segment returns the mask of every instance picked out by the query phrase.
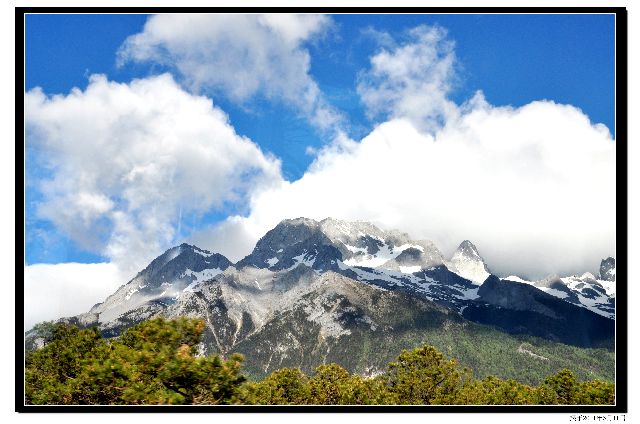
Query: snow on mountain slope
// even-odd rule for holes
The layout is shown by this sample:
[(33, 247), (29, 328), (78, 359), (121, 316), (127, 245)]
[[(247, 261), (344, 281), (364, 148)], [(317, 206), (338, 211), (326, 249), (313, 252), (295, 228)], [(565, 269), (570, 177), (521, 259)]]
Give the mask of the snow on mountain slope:
[(347, 222), (330, 218), (320, 221), (302, 218), (284, 220), (259, 240), (251, 254), (237, 263), (238, 267), (251, 265), (260, 268), (267, 267), (274, 270), (288, 269), (303, 261), (316, 270), (337, 270), (336, 265), (339, 260), (350, 266), (354, 266), (400, 270), (399, 266), (410, 267), (408, 271), (417, 270), (416, 266), (427, 267), (443, 264), (442, 255), (435, 245), (428, 241), (412, 241), (407, 234), (396, 231), (384, 231), (369, 223), (363, 222)]
[[(102, 303), (95, 305), (83, 320), (97, 320), (106, 332), (115, 332), (129, 323), (160, 314), (175, 314), (187, 311), (186, 304), (202, 302), (201, 296), (212, 296), (211, 287), (217, 287), (216, 298), (225, 304), (226, 322), (237, 330), (250, 321), (252, 329), (259, 328), (272, 314), (284, 308), (309, 290), (309, 286), (300, 281), (332, 271), (363, 283), (385, 290), (402, 290), (459, 311), (464, 307), (464, 302), (477, 298), (477, 286), (449, 271), (444, 265), (441, 253), (431, 241), (412, 241), (408, 235), (397, 231), (383, 231), (369, 223), (340, 221), (333, 219), (318, 221), (300, 218), (282, 222), (260, 239), (252, 253), (234, 266), (222, 256), (185, 244), (170, 249), (153, 261), (131, 281), (124, 285)], [(201, 314), (207, 304), (201, 304), (193, 310)]]
[(162, 299), (166, 302), (170, 302), (186, 289), (191, 290), (198, 284), (205, 280), (213, 277), (228, 267), (231, 263), (228, 259), (219, 254), (210, 252), (187, 244), (182, 245), (171, 248), (154, 260), (148, 266), (129, 282), (122, 286), (102, 303), (96, 305), (89, 311), (97, 315), (100, 322), (107, 322), (115, 319), (128, 311), (132, 310), (145, 303)]
[(572, 302), (580, 305), (598, 314), (611, 318), (615, 318), (615, 284), (611, 285), (608, 281), (597, 280), (591, 273), (585, 273), (580, 276), (571, 276), (561, 278), (562, 282), (566, 285), (577, 298), (577, 302)]
[[(185, 244), (169, 249), (102, 303), (94, 306), (89, 313), (71, 318), (82, 325), (99, 325), (105, 335), (114, 336), (133, 324), (154, 317), (198, 316), (206, 320), (203, 344), (209, 353), (226, 351), (261, 331), (265, 326), (294, 311), (301, 323), (310, 322), (323, 338), (348, 337), (351, 331), (341, 319), (351, 313), (349, 307), (335, 302), (349, 297), (342, 287), (361, 287), (370, 295), (393, 292), (432, 303), (450, 313), (483, 323), (494, 315), (517, 323), (517, 331), (527, 331), (531, 314), (543, 314), (550, 328), (566, 330), (563, 323), (554, 323), (555, 317), (571, 315), (574, 308), (559, 301), (550, 302), (543, 292), (610, 318), (614, 318), (613, 292), (591, 276), (555, 278), (545, 282), (532, 282), (513, 276), (502, 279), (516, 282), (517, 286), (503, 285), (489, 270), (473, 243), (464, 240), (448, 262), (432, 242), (412, 240), (406, 233), (382, 230), (369, 223), (326, 219), (321, 221), (299, 218), (284, 220), (262, 237), (250, 254), (234, 265), (223, 256)], [(506, 322), (492, 323), (489, 319), (488, 324), (509, 328)], [(606, 265), (604, 273), (611, 274), (612, 266)], [(485, 286), (493, 278), (493, 285)]]
[(199, 284), (203, 282), (211, 279), (217, 275), (223, 272), (223, 270), (219, 268), (215, 268), (211, 269), (206, 269), (199, 272), (195, 272), (189, 269), (185, 271), (185, 273), (180, 277), (192, 276), (190, 277), (196, 278), (182, 291), (193, 291)]
[(511, 275), (504, 278), (503, 279), (503, 280), (507, 280), (517, 282), (529, 284), (532, 284), (533, 286), (533, 282), (528, 280), (526, 280), (520, 277)]
[(444, 265), (443, 255), (431, 241), (414, 241), (406, 234), (395, 230), (389, 231), (382, 230), (370, 223), (362, 222), (346, 222), (330, 218), (320, 221), (302, 218), (283, 221), (259, 240), (253, 252), (235, 265), (240, 269), (249, 266), (277, 271), (291, 269), (302, 263), (318, 272), (333, 271), (365, 283), (388, 289), (397, 289), (414, 293), (458, 310), (462, 307), (462, 301), (478, 297), (475, 293), (477, 287), (467, 280), (449, 271)]
[[(232, 283), (235, 288), (245, 285), (253, 292), (264, 293), (252, 300), (258, 302), (245, 311), (256, 322), (264, 320), (262, 303), (274, 304), (269, 311), (283, 303), (267, 296), (271, 282), (262, 278), (249, 278), (250, 269), (270, 271), (272, 276), (297, 269), (301, 265), (319, 274), (332, 271), (366, 284), (389, 290), (400, 290), (414, 294), (461, 312), (469, 302), (478, 298), (478, 288), (490, 275), (489, 269), (475, 246), (468, 240), (463, 241), (450, 260), (445, 262), (441, 253), (431, 241), (413, 241), (407, 234), (396, 231), (385, 231), (368, 222), (346, 222), (330, 218), (320, 221), (302, 218), (284, 220), (259, 240), (252, 253), (240, 261), (228, 273), (240, 273), (243, 277)], [(105, 301), (92, 309), (91, 313), (98, 314), (100, 322), (108, 322), (129, 311), (149, 302), (171, 305), (189, 292), (198, 292), (206, 281), (226, 279), (224, 270), (231, 264), (225, 259), (193, 246), (181, 245), (166, 252), (155, 260), (134, 279)], [(511, 275), (506, 280), (526, 283), (554, 296), (613, 319), (614, 303), (610, 296), (615, 292), (602, 281), (595, 282), (569, 277), (548, 282), (532, 282)], [(612, 260), (608, 259), (605, 268), (609, 272)], [(598, 294), (604, 286), (605, 295)]]
[(562, 277), (555, 275), (548, 276), (547, 278), (537, 281), (530, 281), (514, 276), (510, 276), (503, 279), (504, 280), (514, 281), (528, 284), (533, 286), (544, 292), (571, 303), (585, 308), (602, 316), (613, 319), (615, 318), (615, 282), (597, 279), (592, 274), (587, 272), (579, 276), (577, 275)]

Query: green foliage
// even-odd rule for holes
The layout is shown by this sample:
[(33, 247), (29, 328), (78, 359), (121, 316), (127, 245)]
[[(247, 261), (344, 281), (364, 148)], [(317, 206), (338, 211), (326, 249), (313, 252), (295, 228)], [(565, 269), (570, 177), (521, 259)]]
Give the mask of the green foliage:
[(348, 371), (336, 364), (321, 365), (316, 369), (316, 373), (309, 381), (310, 397), (308, 403), (318, 405), (359, 405), (382, 404), (393, 398), (390, 394), (386, 392), (383, 384), (380, 380), (366, 379), (356, 375), (350, 375)]
[[(386, 369), (387, 364), (394, 361), (403, 349), (412, 349), (418, 346), (430, 345), (451, 358), (456, 358), (462, 366), (472, 369), (477, 378), (493, 376), (503, 379), (513, 379), (531, 386), (541, 385), (545, 378), (565, 368), (571, 369), (579, 380), (599, 379), (613, 382), (615, 375), (615, 354), (613, 349), (577, 347), (530, 336), (506, 334), (493, 328), (466, 321), (456, 316), (446, 315), (439, 311), (420, 309), (420, 305), (408, 305), (401, 310), (393, 305), (383, 305), (368, 313), (375, 322), (385, 323), (385, 327), (373, 331), (367, 326), (350, 327), (351, 334), (347, 337), (319, 339), (318, 329), (311, 325), (300, 326), (296, 323), (306, 321), (307, 314), (302, 310), (291, 311), (289, 316), (279, 316), (262, 328), (259, 337), (250, 337), (239, 343), (235, 349), (248, 357), (243, 367), (252, 380), (261, 380), (279, 367), (299, 368), (308, 375), (312, 375), (319, 363), (337, 363), (354, 373), (364, 374), (373, 369)], [(275, 345), (271, 346), (267, 341), (280, 339), (283, 334), (293, 334), (305, 350), (292, 348), (282, 352), (275, 351)], [(526, 351), (534, 353), (539, 357), (530, 356)], [(376, 315), (374, 311), (383, 311)]]
[(46, 344), (50, 342), (53, 338), (54, 332), (56, 328), (56, 324), (52, 321), (45, 321), (35, 325), (32, 330), (36, 338), (42, 339), (43, 343)]
[(444, 355), (431, 346), (425, 346), (411, 351), (403, 350), (397, 361), (390, 364), (387, 376), (387, 383), (390, 391), (395, 394), (400, 404), (452, 404), (456, 398), (456, 394), (470, 377), (469, 370), (459, 368), (456, 360), (447, 360)]
[(613, 404), (615, 401), (615, 386), (611, 383), (599, 380), (586, 381), (581, 383), (576, 378), (572, 371), (565, 369), (556, 374), (548, 377), (539, 388), (539, 403), (551, 405), (556, 404), (582, 405), (605, 404)]
[(538, 404), (537, 399), (537, 392), (533, 387), (520, 383), (514, 380), (502, 380), (492, 375), (481, 380), (476, 380), (471, 382), (467, 385), (458, 393), (457, 400), (457, 404), (488, 405), (527, 405)]
[(45, 347), (39, 350), (28, 352), (25, 361), (25, 395), (27, 403), (40, 404), (59, 404), (66, 403), (70, 399), (72, 390), (67, 383), (75, 380), (85, 369), (85, 362), (83, 358), (91, 357), (94, 353), (102, 349), (105, 343), (96, 329), (83, 330), (62, 324), (50, 329), (50, 334), (48, 334)]
[(84, 330), (65, 324), (41, 326), (38, 330), (45, 345), (40, 349), (28, 352), (25, 370), (26, 404), (206, 404), (309, 405), (398, 405), (407, 404), (430, 405), (499, 405), (614, 404), (615, 384), (600, 380), (581, 381), (571, 370), (564, 369), (547, 377), (537, 386), (489, 375), (476, 380), (471, 371), (428, 344), (413, 350), (403, 350), (396, 360), (388, 365), (386, 372), (372, 379), (350, 373), (340, 365), (333, 363), (318, 366), (312, 376), (308, 376), (298, 368), (283, 368), (275, 371), (260, 381), (248, 382), (241, 371), (242, 355), (234, 354), (227, 359), (216, 356), (199, 357), (197, 348), (205, 324), (201, 320), (183, 318), (175, 320), (154, 319), (130, 328), (119, 339), (103, 339), (96, 328)]
[(253, 384), (249, 383), (250, 393), (246, 396), (253, 404), (272, 405), (289, 405), (304, 404), (310, 396), (308, 381), (308, 377), (298, 369), (290, 368), (283, 368), (272, 373), (261, 382)]
[(559, 372), (545, 379), (544, 384), (542, 389), (547, 393), (551, 395), (552, 403), (550, 404), (565, 404), (572, 405), (576, 404), (578, 398), (579, 384), (571, 371), (567, 369), (564, 369)]
[[(504, 379), (514, 379), (534, 387), (542, 383), (546, 377), (568, 367), (580, 380), (595, 379), (613, 381), (615, 372), (614, 361), (615, 355), (613, 351), (605, 348), (581, 348), (534, 337), (509, 335), (491, 328), (470, 323), (451, 323), (445, 331), (435, 330), (418, 334), (407, 333), (404, 338), (385, 350), (398, 352), (402, 349), (406, 349), (427, 344), (433, 346), (450, 357), (456, 358), (464, 366), (473, 370), (475, 375), (479, 378), (494, 376)], [(522, 352), (521, 347), (547, 359), (536, 358)], [(378, 356), (384, 355), (381, 345), (374, 354)]]
[(181, 318), (173, 321), (158, 319), (145, 322), (130, 329), (119, 339), (108, 341), (102, 339), (96, 330), (80, 330), (63, 324), (56, 327), (53, 339), (43, 348), (29, 355), (26, 368), (26, 402), (30, 404), (226, 404), (239, 402), (239, 388), (245, 379), (240, 373), (240, 365), (243, 359), (240, 355), (233, 355), (226, 361), (217, 356), (196, 357), (196, 347), (205, 324), (201, 320)]
[(384, 383), (381, 379), (366, 379), (357, 375), (353, 375), (337, 364), (320, 365), (312, 377), (308, 377), (298, 369), (285, 368), (275, 371), (260, 382), (247, 384), (249, 395), (244, 399), (254, 404), (271, 405), (370, 405), (394, 403), (391, 395), (386, 389)]
[(582, 383), (578, 398), (578, 403), (582, 405), (590, 405), (611, 404), (615, 404), (615, 385), (612, 383), (599, 380), (593, 380)]

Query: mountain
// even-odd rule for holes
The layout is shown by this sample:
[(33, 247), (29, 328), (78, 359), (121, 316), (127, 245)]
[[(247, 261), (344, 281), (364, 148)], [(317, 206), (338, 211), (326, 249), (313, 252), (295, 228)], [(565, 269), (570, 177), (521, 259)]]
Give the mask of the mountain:
[(491, 325), (513, 334), (527, 334), (578, 346), (595, 346), (607, 341), (615, 331), (614, 321), (546, 293), (528, 284), (499, 279), (491, 275), (480, 287), (478, 300), (463, 310), (463, 317), (476, 322)]
[(479, 254), (475, 245), (466, 239), (460, 244), (458, 248), (454, 253), (449, 263), (447, 264), (447, 268), (460, 276), (469, 280), (475, 284), (481, 285), (489, 276), (490, 272), (484, 260)]
[(102, 303), (94, 305), (88, 313), (96, 315), (96, 319), (103, 323), (113, 320), (124, 313), (151, 301), (160, 302), (164, 301), (169, 302), (181, 293), (195, 288), (199, 283), (214, 277), (229, 267), (231, 263), (226, 257), (186, 244), (182, 244), (168, 250), (160, 256), (155, 259), (143, 270), (130, 281), (122, 286)]
[(611, 257), (602, 260), (600, 267), (600, 280), (611, 282), (615, 282), (616, 280), (615, 275), (616, 277), (616, 270), (615, 259)]
[[(601, 279), (596, 279), (591, 273), (587, 272), (581, 275), (575, 275), (564, 277), (560, 277), (556, 275), (551, 275), (541, 280), (535, 281), (530, 281), (514, 276), (505, 277), (505, 280), (529, 284), (544, 292), (557, 298), (575, 305), (589, 310), (597, 314), (611, 319), (615, 319), (615, 281), (609, 281)], [(613, 271), (615, 277), (615, 267)]]
[[(201, 317), (206, 323), (201, 347), (202, 353), (245, 352), (249, 371), (258, 376), (283, 366), (298, 366), (308, 370), (323, 362), (336, 361), (359, 373), (375, 374), (401, 350), (426, 342), (433, 344), (481, 372), (533, 381), (536, 375), (546, 375), (562, 364), (580, 363), (584, 372), (596, 370), (604, 376), (611, 376), (614, 321), (550, 295), (531, 284), (502, 280), (492, 275), (473, 244), (465, 240), (448, 262), (431, 241), (413, 240), (405, 233), (382, 230), (367, 222), (346, 222), (329, 218), (321, 221), (300, 218), (283, 221), (263, 236), (249, 255), (234, 264), (221, 255), (185, 244), (167, 250), (130, 281), (87, 313), (63, 320), (83, 326), (97, 325), (106, 336), (116, 336), (129, 327), (149, 318), (186, 316)], [(549, 361), (540, 360), (521, 353), (532, 349)], [(506, 362), (523, 365), (507, 370), (502, 364)], [(27, 343), (33, 342), (36, 334), (27, 332)]]
[(394, 231), (382, 231), (370, 223), (362, 222), (346, 222), (328, 218), (319, 222), (304, 218), (283, 221), (259, 240), (253, 252), (238, 263), (237, 267), (251, 266), (279, 270), (290, 268), (300, 263), (304, 263), (316, 270), (322, 271), (329, 270), (340, 271), (339, 261), (348, 266), (389, 269), (405, 273), (416, 271), (423, 267), (443, 264), (442, 254), (433, 243), (426, 241), (412, 241), (407, 234)]
[[(457, 313), (423, 298), (400, 291), (390, 291), (359, 283), (336, 273), (323, 273), (315, 283), (317, 286), (288, 307), (276, 312), (259, 331), (239, 342), (232, 350), (246, 354), (246, 370), (252, 375), (260, 377), (282, 367), (297, 367), (308, 373), (321, 363), (337, 362), (353, 372), (367, 376), (375, 375), (385, 369), (388, 362), (394, 360), (402, 349), (409, 349), (427, 343), (460, 360), (463, 365), (473, 369), (477, 376), (498, 375), (504, 378), (513, 378), (532, 384), (540, 382), (540, 378), (550, 371), (568, 367), (585, 376), (597, 374), (608, 380), (613, 376), (613, 352), (606, 349), (584, 349), (536, 338), (513, 336), (490, 327), (470, 322)], [(531, 357), (532, 350), (538, 357)]]
[(304, 218), (283, 221), (258, 241), (252, 253), (237, 263), (236, 268), (252, 267), (275, 271), (290, 270), (302, 263), (318, 272), (332, 271), (361, 282), (392, 290), (401, 290), (424, 297), (451, 308), (460, 309), (466, 300), (476, 298), (477, 286), (447, 269), (442, 254), (431, 241), (413, 241), (407, 234), (396, 231), (384, 231), (367, 222), (346, 222), (329, 218), (319, 222)]

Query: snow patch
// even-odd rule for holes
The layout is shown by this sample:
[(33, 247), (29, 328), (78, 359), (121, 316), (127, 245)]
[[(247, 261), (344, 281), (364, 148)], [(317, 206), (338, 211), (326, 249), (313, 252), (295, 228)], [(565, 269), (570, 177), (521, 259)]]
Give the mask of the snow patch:
[(568, 293), (553, 288), (541, 287), (537, 287), (541, 290), (551, 295), (561, 299), (564, 299), (568, 297)]
[(421, 246), (407, 243), (400, 246), (390, 246), (383, 243), (378, 252), (371, 255), (365, 253), (368, 251), (364, 248), (360, 248), (344, 244), (348, 249), (354, 253), (360, 252), (365, 254), (364, 256), (355, 257), (345, 260), (344, 263), (349, 266), (358, 266), (371, 268), (375, 268), (379, 267), (388, 261), (394, 259), (404, 251), (409, 248), (415, 248), (423, 251), (425, 249)]
[(486, 271), (485, 265), (482, 261), (470, 259), (466, 257), (460, 256), (453, 261), (447, 268), (451, 271), (475, 284), (479, 285), (483, 284), (486, 278), (490, 276), (490, 273)]
[(125, 296), (125, 300), (129, 300), (132, 296), (140, 290), (145, 288), (146, 286), (147, 288), (147, 284), (143, 284), (145, 285), (139, 285), (138, 287), (130, 289)]
[(139, 288), (134, 288), (130, 290), (129, 290), (125, 296), (125, 300), (129, 300), (133, 294), (134, 294), (139, 291)]
[(218, 268), (213, 269), (206, 269), (199, 272), (195, 272), (189, 269), (184, 272), (181, 276), (182, 277), (190, 276), (195, 279), (183, 290), (185, 292), (194, 291), (195, 287), (200, 284), (200, 283), (211, 279), (224, 271)]
[(315, 262), (316, 258), (315, 256), (307, 254), (307, 252), (305, 251), (299, 255), (292, 258), (295, 262), (292, 266), (287, 269), (289, 270), (293, 269), (296, 267), (301, 263), (302, 263), (309, 267), (312, 267)]
[(353, 253), (360, 253), (367, 254), (367, 249), (365, 248), (358, 247), (345, 244), (346, 243), (343, 243), (347, 249)]
[(208, 257), (212, 255), (211, 252), (201, 249), (195, 246), (193, 246), (193, 251), (198, 254), (204, 257)]
[(400, 271), (403, 273), (412, 274), (421, 270), (421, 267), (419, 266), (400, 266)]
[(280, 260), (276, 257), (272, 257), (274, 258), (267, 259), (265, 262), (271, 267), (278, 263), (279, 261)]
[(502, 279), (511, 281), (516, 282), (527, 284), (533, 284), (533, 282), (526, 280), (523, 279), (517, 276), (512, 275), (504, 278)]
[(458, 296), (459, 299), (470, 300), (474, 300), (479, 298), (480, 297), (478, 294), (479, 286), (472, 289), (465, 290), (461, 290), (462, 296)]

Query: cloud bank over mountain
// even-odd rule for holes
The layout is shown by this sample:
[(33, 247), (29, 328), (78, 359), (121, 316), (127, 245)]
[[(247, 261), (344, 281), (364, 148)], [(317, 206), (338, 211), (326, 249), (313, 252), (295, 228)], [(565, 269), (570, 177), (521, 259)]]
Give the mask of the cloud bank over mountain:
[[(457, 79), (455, 45), (443, 28), (422, 25), (400, 34), (379, 34), (384, 43), (370, 57), (369, 66), (354, 78), (354, 87), (373, 122), (371, 133), (356, 141), (339, 131), (331, 133), (302, 178), (290, 182), (282, 177), (279, 159), (263, 151), (258, 142), (238, 134), (224, 111), (214, 104), (211, 93), (219, 93), (242, 105), (259, 96), (288, 105), (321, 131), (339, 127), (345, 115), (332, 106), (311, 73), (312, 58), (307, 46), (331, 27), (331, 18), (316, 15), (252, 16), (180, 16), (160, 15), (149, 18), (142, 32), (129, 37), (119, 51), (119, 62), (160, 64), (177, 73), (146, 77), (125, 83), (111, 81), (105, 76), (92, 76), (86, 89), (51, 96), (36, 88), (24, 94), (28, 159), (37, 161), (40, 174), (26, 176), (41, 194), (37, 213), (84, 249), (100, 254), (129, 277), (166, 248), (187, 240), (236, 260), (249, 253), (258, 238), (284, 218), (301, 217), (370, 221), (385, 229), (398, 228), (415, 238), (432, 239), (448, 256), (463, 239), (472, 240), (495, 272), (536, 278), (548, 273), (596, 272), (601, 259), (615, 254), (615, 142), (605, 126), (592, 123), (580, 109), (543, 99), (520, 107), (490, 105), (481, 92), (460, 105), (450, 98)], [(213, 225), (199, 218), (213, 214), (222, 217)]]
[[(542, 100), (518, 108), (491, 106), (480, 92), (462, 105), (456, 105), (448, 97), (452, 80), (456, 77), (451, 43), (440, 28), (419, 27), (409, 32), (405, 41), (372, 56), (371, 66), (359, 88), (365, 103), (377, 115), (383, 114), (383, 122), (361, 141), (339, 138), (323, 149), (301, 180), (281, 184), (251, 197), (251, 213), (245, 217), (237, 216), (214, 228), (194, 235), (192, 239), (233, 258), (241, 257), (259, 236), (282, 219), (301, 216), (319, 219), (331, 216), (339, 219), (371, 221), (385, 228), (398, 228), (414, 236), (433, 240), (447, 252), (452, 252), (461, 240), (472, 239), (499, 273), (541, 277), (540, 273), (595, 272), (600, 259), (615, 254), (615, 143), (605, 126), (591, 123), (588, 117), (575, 107)], [(232, 239), (244, 239), (235, 250), (226, 241)]]
[(76, 263), (62, 263), (60, 264), (36, 264), (25, 267), (24, 299), (25, 303), (25, 315), (24, 330), (30, 329), (39, 322), (53, 320), (63, 317), (73, 316), (84, 312), (96, 303), (102, 300), (120, 286), (127, 276), (120, 273), (118, 266), (113, 263), (94, 263), (90, 264)]
[(169, 74), (125, 83), (110, 82), (105, 76), (93, 75), (86, 90), (75, 89), (67, 95), (47, 96), (37, 88), (25, 94), (25, 107), (27, 143), (33, 154), (28, 158), (39, 162), (48, 175), (37, 180), (42, 197), (37, 212), (39, 216), (49, 220), (84, 249), (96, 252), (108, 258), (130, 274), (135, 273), (160, 251), (181, 238), (181, 216), (191, 214), (197, 216), (229, 204), (243, 205), (248, 199), (247, 194), (280, 181), (280, 160), (261, 151), (260, 147), (250, 140), (237, 134), (223, 111), (214, 106), (209, 98), (190, 94), (178, 86)]

